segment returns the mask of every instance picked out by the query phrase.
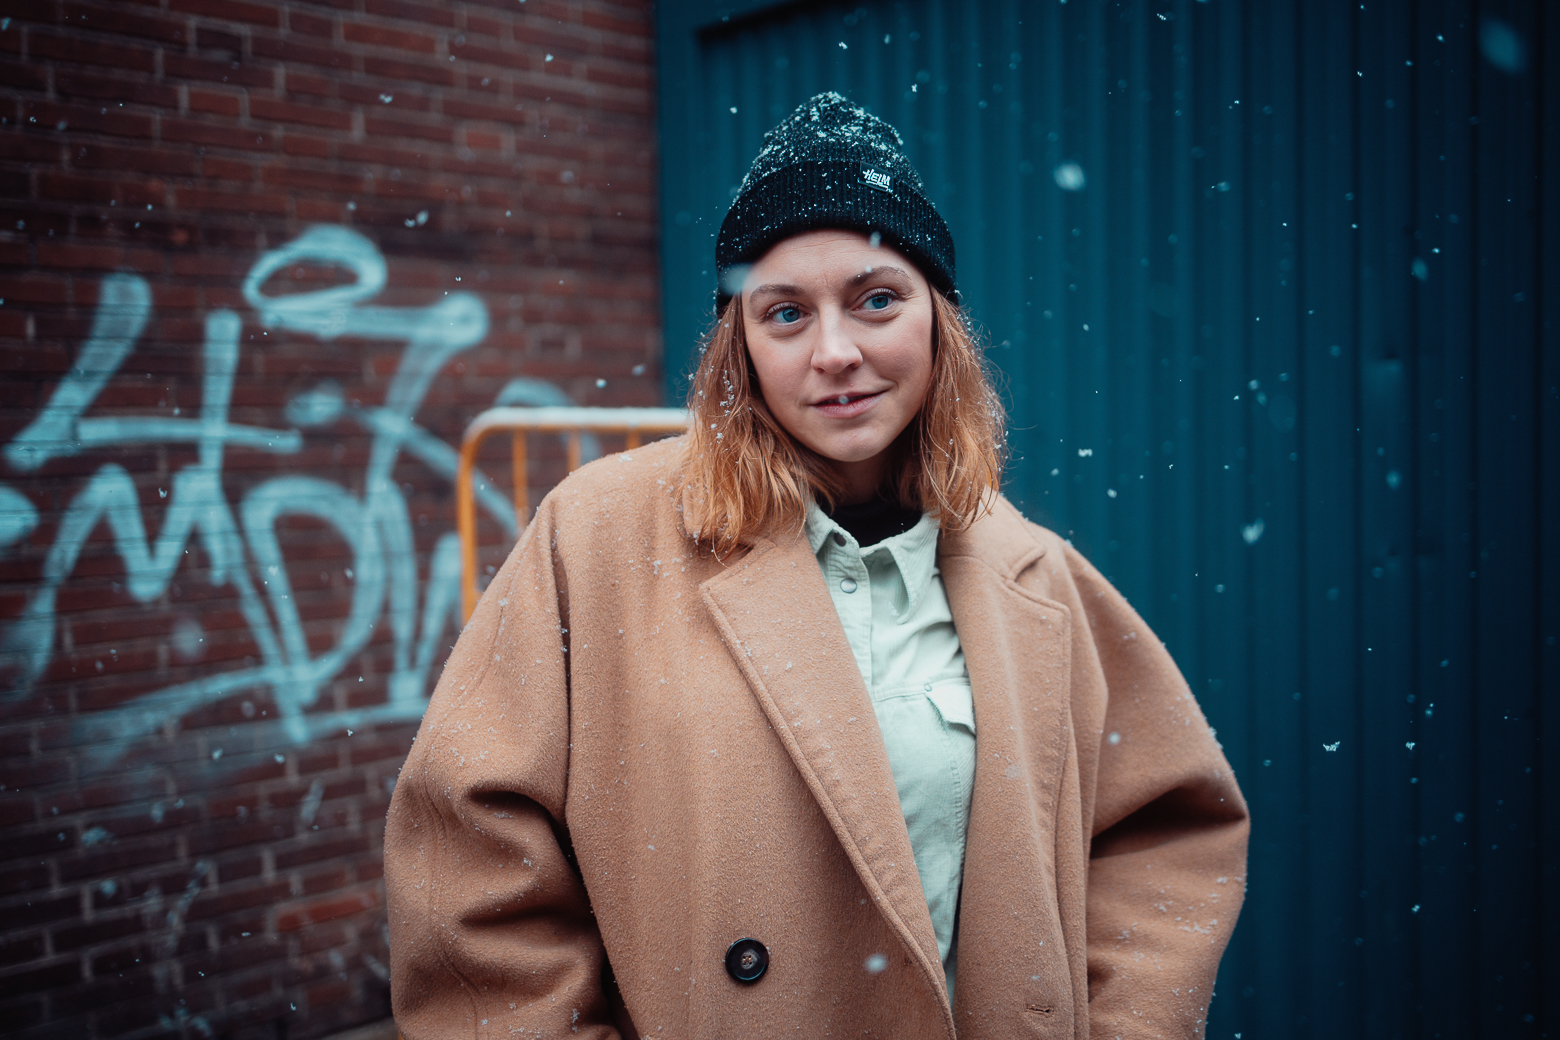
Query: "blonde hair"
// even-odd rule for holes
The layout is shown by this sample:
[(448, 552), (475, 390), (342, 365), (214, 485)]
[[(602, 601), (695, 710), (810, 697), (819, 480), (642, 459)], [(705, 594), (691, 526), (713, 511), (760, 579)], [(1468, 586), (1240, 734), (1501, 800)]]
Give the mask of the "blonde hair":
[[(809, 502), (816, 497), (833, 506), (843, 490), (828, 461), (794, 439), (766, 408), (746, 346), (740, 295), (730, 300), (701, 346), (702, 355), (689, 392), (690, 429), (682, 475), (684, 498), (695, 515), (688, 518), (698, 540), (722, 555), (770, 530), (803, 525)], [(960, 308), (931, 286), (933, 310), (933, 373), (926, 397), (916, 417), (890, 448), (893, 453), (884, 491), (894, 493), (903, 504), (935, 515), (944, 530), (964, 530), (989, 509), (999, 487), (1005, 454), (1005, 417), (1001, 402), (986, 373), (981, 349)]]

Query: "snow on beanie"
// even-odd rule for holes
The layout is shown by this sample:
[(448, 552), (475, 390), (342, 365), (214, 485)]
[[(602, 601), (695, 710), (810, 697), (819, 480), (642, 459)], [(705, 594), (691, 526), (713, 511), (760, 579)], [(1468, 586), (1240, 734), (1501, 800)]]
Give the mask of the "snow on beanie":
[(944, 220), (925, 196), (920, 178), (902, 151), (903, 141), (895, 128), (833, 91), (814, 95), (768, 133), (721, 226), (716, 245), (716, 311), (722, 311), (740, 283), (741, 267), (754, 263), (776, 242), (811, 229), (844, 229), (874, 234), (915, 262), (929, 282), (949, 297), (955, 294), (954, 242)]

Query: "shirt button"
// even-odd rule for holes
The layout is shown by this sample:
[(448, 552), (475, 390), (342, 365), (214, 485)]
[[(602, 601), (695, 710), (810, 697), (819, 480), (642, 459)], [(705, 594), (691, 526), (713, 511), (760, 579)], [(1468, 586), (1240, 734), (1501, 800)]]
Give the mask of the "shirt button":
[(841, 580), (840, 585), (841, 590), (848, 594), (853, 593), (858, 587), (858, 583), (850, 577), (846, 577)]
[(744, 984), (753, 984), (766, 972), (769, 961), (769, 952), (762, 942), (751, 938), (743, 938), (732, 943), (725, 956), (725, 966), (733, 979)]
[(934, 686), (930, 683), (923, 684), (923, 690), (928, 693), (932, 692)]
[(846, 544), (846, 539), (843, 533), (837, 531), (832, 534), (832, 538), (835, 544), (842, 546)]

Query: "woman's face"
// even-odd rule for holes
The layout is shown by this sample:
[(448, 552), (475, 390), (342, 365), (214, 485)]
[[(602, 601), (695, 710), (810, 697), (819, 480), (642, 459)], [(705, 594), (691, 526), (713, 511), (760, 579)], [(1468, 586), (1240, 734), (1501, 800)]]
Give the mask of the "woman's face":
[(832, 463), (846, 484), (845, 504), (867, 501), (880, 487), (890, 445), (918, 414), (932, 381), (932, 293), (924, 276), (901, 254), (888, 246), (873, 246), (865, 234), (826, 229), (797, 235), (774, 246), (748, 271), (741, 299), (745, 338), (764, 401), (778, 422), (798, 441)]

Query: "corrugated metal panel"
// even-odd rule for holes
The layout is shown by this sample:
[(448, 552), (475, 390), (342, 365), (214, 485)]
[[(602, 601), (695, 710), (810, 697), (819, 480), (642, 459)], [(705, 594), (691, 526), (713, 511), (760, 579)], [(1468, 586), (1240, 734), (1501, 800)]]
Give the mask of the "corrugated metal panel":
[(664, 268), (670, 397), (679, 398), (693, 345), (709, 318), (713, 233), (765, 130), (811, 92), (837, 88), (897, 125), (958, 243), (960, 287), (989, 334), (1012, 404), (1016, 453), (1009, 493), (1031, 515), (1068, 534), (1131, 599), (1170, 646), (1223, 739), (1255, 811), (1250, 900), (1222, 976), (1209, 1036), (1539, 1036), (1560, 1025), (1560, 963), (1540, 937), (1560, 934), (1560, 755), (1560, 425), (1557, 220), (1559, 18), (1541, 4), (1189, 0), (1019, 3), (912, 0), (857, 5), (673, 4), (661, 11)]

